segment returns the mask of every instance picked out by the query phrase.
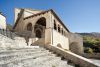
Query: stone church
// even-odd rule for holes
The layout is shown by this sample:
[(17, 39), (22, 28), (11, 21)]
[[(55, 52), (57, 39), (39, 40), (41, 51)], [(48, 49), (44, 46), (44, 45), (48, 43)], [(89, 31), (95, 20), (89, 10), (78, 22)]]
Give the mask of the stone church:
[[(55, 46), (66, 49), (68, 49), (77, 54), (81, 55), (83, 52), (83, 39), (81, 35), (77, 34), (71, 33), (68, 29), (64, 24), (53, 10), (54, 9), (46, 10), (42, 10), (32, 9), (24, 8), (20, 9), (15, 7), (14, 10), (14, 24), (12, 28), (12, 31), (15, 32), (16, 32), (22, 36), (23, 36), (23, 37), (25, 40), (27, 44), (22, 44), (19, 46), (41, 46), (43, 47), (47, 45), (47, 44)], [(4, 23), (0, 23), (0, 27), (2, 26), (3, 29), (5, 29), (7, 28), (5, 27), (9, 25), (6, 25), (6, 18), (1, 12), (0, 15), (0, 22), (2, 22)]]
[(42, 46), (46, 46), (44, 45), (49, 44), (63, 48), (68, 49), (75, 53), (81, 55), (79, 54), (83, 53), (83, 39), (81, 35), (77, 34), (71, 33), (61, 20), (53, 10), (53, 9), (46, 10), (42, 10), (32, 9), (24, 8), (20, 9), (15, 7), (14, 10), (14, 24), (13, 29), (15, 32), (19, 32), (18, 33), (26, 36), (27, 45), (30, 46), (38, 46), (36, 45)]
[[(91, 61), (88, 59), (87, 58), (89, 57), (90, 59), (91, 55), (92, 54), (85, 54), (83, 51), (83, 38), (81, 35), (73, 33), (72, 34), (60, 19), (57, 15), (52, 9), (48, 10), (40, 10), (24, 8), (20, 9), (15, 7), (14, 10), (14, 25), (12, 26), (6, 23), (6, 18), (0, 11), (0, 67), (74, 67), (78, 66), (83, 67), (100, 67), (100, 64), (94, 63), (93, 60)], [(96, 55), (96, 57), (100, 57), (99, 55)], [(92, 53), (93, 57), (95, 56)], [(71, 50), (71, 52), (68, 51)], [(88, 57), (86, 58), (83, 57)], [(70, 63), (71, 61), (71, 65)]]

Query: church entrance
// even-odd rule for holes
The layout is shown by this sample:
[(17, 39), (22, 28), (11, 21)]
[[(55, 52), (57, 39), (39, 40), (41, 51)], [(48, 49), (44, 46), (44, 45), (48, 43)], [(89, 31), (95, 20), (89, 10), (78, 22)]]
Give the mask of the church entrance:
[(36, 23), (34, 27), (34, 32), (36, 37), (40, 38), (44, 38), (45, 37), (45, 33), (46, 23), (46, 19), (43, 17), (39, 19)]
[(38, 30), (36, 30), (36, 37), (41, 38), (41, 32), (38, 28)]

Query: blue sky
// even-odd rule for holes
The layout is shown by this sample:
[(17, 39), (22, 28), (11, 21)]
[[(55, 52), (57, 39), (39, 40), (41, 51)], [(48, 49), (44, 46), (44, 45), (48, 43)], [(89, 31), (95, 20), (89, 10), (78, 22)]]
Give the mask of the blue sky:
[(13, 25), (14, 17), (14, 11), (13, 13), (14, 7), (21, 8), (26, 8), (37, 9), (44, 10), (53, 9), (62, 21), (70, 31), (71, 32), (75, 33), (76, 32), (82, 33), (83, 32), (100, 32), (100, 0), (0, 0), (0, 12), (2, 12), (6, 17), (6, 22), (9, 24)]

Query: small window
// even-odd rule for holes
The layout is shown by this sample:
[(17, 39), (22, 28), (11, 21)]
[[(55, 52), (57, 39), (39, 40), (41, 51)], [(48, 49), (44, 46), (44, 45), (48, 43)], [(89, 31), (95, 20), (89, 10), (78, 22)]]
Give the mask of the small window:
[(32, 31), (32, 24), (30, 22), (27, 26), (27, 31)]
[(58, 31), (60, 34), (60, 26), (58, 24)]
[(54, 28), (56, 31), (56, 23), (54, 19)]
[(18, 15), (19, 17), (19, 12)]

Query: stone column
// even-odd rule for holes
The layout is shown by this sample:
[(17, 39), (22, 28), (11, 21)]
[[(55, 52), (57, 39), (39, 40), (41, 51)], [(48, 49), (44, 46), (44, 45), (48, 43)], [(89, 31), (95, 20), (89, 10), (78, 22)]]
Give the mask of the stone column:
[(6, 31), (6, 29), (4, 29), (4, 35), (7, 36)]
[(34, 37), (35, 37), (34, 25), (32, 28), (32, 35), (30, 36)]
[(43, 33), (45, 33), (45, 26), (43, 26)]
[(1, 33), (3, 36), (3, 29), (1, 29)]
[(11, 38), (11, 34), (8, 28), (7, 31), (7, 35), (10, 39)]

